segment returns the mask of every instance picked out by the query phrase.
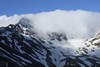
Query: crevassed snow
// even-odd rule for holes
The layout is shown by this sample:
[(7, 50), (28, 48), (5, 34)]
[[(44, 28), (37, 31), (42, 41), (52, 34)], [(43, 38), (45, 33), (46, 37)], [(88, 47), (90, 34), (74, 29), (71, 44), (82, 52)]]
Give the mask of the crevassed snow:
[(96, 39), (98, 40), (94, 40), (93, 43), (94, 44), (100, 43), (100, 39)]

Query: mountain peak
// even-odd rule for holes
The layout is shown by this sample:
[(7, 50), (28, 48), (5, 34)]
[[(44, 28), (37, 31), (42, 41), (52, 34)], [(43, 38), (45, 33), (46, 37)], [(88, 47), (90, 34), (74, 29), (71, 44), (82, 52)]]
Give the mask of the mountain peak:
[(33, 28), (32, 23), (29, 19), (25, 18), (21, 18), (17, 24), (18, 25), (20, 25), (26, 28), (30, 28), (29, 29)]
[(24, 34), (28, 35), (32, 35), (35, 34), (33, 30), (32, 22), (28, 19), (27, 18), (23, 18), (21, 19), (20, 19), (18, 23), (17, 22), (16, 26), (19, 30), (20, 31)]

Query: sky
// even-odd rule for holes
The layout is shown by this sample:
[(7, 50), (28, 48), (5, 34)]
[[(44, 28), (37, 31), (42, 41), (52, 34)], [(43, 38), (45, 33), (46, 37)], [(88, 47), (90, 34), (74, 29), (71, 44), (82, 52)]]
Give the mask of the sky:
[(59, 9), (64, 10), (75, 10), (79, 9), (84, 10), (96, 12), (100, 12), (100, 8), (99, 10), (100, 4), (100, 0), (0, 0), (0, 16), (3, 15), (12, 16), (10, 15), (19, 14), (27, 14), (32, 13), (33, 14), (41, 12), (45, 12), (52, 11)]

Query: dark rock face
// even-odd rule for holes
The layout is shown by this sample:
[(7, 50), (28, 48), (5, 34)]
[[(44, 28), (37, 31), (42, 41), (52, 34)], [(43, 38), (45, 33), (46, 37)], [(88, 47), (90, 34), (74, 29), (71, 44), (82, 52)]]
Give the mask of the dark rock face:
[[(9, 29), (9, 31), (5, 30), (9, 27), (3, 28), (4, 30), (4, 32), (1, 31), (0, 34), (1, 32), (0, 37), (0, 62), (8, 62), (9, 66), (9, 67), (13, 67), (11, 66), (16, 67), (25, 67), (23, 66), (32, 67), (32, 66), (39, 67), (44, 67), (44, 65), (39, 62), (38, 62), (29, 56), (30, 53), (30, 55), (32, 54), (36, 55), (35, 54), (33, 50), (38, 50), (39, 52), (39, 48), (35, 48), (38, 47), (44, 48), (40, 45), (42, 44), (34, 43), (33, 40), (38, 42), (39, 41), (32, 39), (34, 40), (24, 39), (26, 38), (22, 35), (18, 33), (15, 32), (18, 32), (14, 30), (14, 31)], [(35, 45), (37, 46), (34, 46)]]
[[(100, 58), (94, 57), (96, 56), (92, 56), (84, 55), (80, 56), (64, 55), (64, 52), (62, 52), (52, 45), (50, 44), (54, 44), (52, 42), (37, 38), (38, 37), (34, 37), (29, 34), (23, 34), (24, 31), (23, 30), (20, 25), (20, 24), (22, 25), (29, 30), (31, 30), (30, 27), (32, 26), (28, 25), (29, 26), (25, 25), (22, 24), (25, 24), (22, 22), (30, 22), (28, 21), (30, 20), (23, 19), (19, 22), (21, 22), (23, 23), (21, 23), (14, 25), (10, 25), (7, 27), (1, 27), (0, 30), (0, 62), (6, 62), (8, 63), (8, 67), (83, 67), (81, 66), (88, 67), (100, 67)], [(50, 39), (58, 39), (56, 40), (61, 41), (62, 39), (67, 40), (67, 37), (63, 34), (64, 35), (60, 34), (54, 33), (52, 35), (48, 35), (52, 38)], [(27, 33), (30, 33), (28, 30)]]
[(62, 41), (64, 40), (67, 41), (67, 38), (65, 34), (64, 33), (60, 33), (54, 32), (50, 34), (48, 34), (48, 35), (51, 40), (55, 40)]

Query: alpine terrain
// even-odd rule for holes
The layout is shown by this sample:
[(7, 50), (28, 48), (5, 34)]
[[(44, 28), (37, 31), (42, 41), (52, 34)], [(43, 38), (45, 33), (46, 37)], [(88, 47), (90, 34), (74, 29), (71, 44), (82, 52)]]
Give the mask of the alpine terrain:
[[(68, 38), (68, 37), (65, 33), (61, 32), (48, 32), (46, 36), (47, 36), (47, 38), (43, 38), (43, 36), (39, 35), (36, 31), (35, 29), (34, 31), (34, 26), (31, 25), (31, 21), (28, 19), (23, 17), (23, 18), (20, 19), (17, 24), (11, 24), (5, 27), (0, 27), (0, 62), (6, 62), (8, 63), (8, 67), (100, 67), (100, 35), (99, 33), (96, 35), (89, 38), (85, 40), (76, 38)], [(37, 31), (40, 32), (42, 31)]]

